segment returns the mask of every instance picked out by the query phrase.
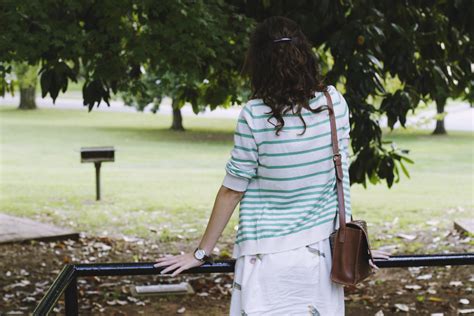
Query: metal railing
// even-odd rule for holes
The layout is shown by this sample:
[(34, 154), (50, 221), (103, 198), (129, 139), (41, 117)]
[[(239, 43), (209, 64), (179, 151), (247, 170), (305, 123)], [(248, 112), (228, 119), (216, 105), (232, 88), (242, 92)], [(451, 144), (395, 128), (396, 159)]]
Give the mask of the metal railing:
[[(61, 296), (65, 294), (65, 315), (78, 315), (79, 311), (77, 284), (78, 277), (93, 276), (120, 276), (143, 275), (157, 275), (163, 268), (157, 268), (153, 267), (154, 262), (151, 263), (120, 263), (86, 264), (69, 264), (64, 267), (55, 280), (34, 311), (32, 315), (47, 315), (54, 307)], [(460, 253), (457, 254), (406, 255), (392, 256), (388, 259), (375, 259), (374, 263), (381, 268), (406, 267), (433, 266), (474, 265), (474, 253)], [(183, 271), (183, 273), (193, 274), (206, 273), (230, 273), (234, 272), (235, 260), (219, 260), (211, 264), (203, 264), (202, 266)]]

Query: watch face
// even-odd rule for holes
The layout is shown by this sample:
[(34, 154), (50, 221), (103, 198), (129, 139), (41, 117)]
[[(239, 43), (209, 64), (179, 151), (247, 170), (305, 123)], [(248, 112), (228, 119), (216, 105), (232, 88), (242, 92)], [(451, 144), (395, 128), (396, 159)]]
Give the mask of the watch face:
[(201, 249), (198, 249), (197, 251), (196, 249), (195, 256), (198, 260), (202, 260), (203, 259), (205, 255), (205, 251)]

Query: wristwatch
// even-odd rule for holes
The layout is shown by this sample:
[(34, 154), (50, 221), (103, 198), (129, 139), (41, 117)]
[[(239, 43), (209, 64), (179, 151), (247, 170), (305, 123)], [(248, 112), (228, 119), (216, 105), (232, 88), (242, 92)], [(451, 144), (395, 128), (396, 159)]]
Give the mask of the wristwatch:
[(205, 250), (204, 249), (196, 248), (194, 252), (194, 258), (202, 262), (208, 262), (212, 263), (213, 261), (212, 257), (206, 254)]

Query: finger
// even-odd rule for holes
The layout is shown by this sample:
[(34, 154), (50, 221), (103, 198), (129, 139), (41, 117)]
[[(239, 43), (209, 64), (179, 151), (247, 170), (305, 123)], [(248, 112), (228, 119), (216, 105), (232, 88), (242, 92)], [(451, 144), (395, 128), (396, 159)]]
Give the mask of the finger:
[(384, 252), (379, 251), (375, 250), (377, 251), (372, 251), (372, 257), (377, 258), (383, 259), (387, 259), (389, 258), (389, 254), (388, 254)]
[(154, 264), (154, 267), (157, 267), (168, 266), (172, 264), (174, 264), (178, 262), (177, 260), (172, 260), (168, 261), (164, 261)]
[(179, 261), (178, 263), (174, 264), (170, 266), (169, 266), (160, 272), (160, 274), (164, 274), (170, 271), (174, 270), (182, 265), (181, 264)]
[(179, 259), (180, 258), (172, 256), (174, 257), (165, 258), (167, 259), (159, 261), (155, 264), (154, 265), (155, 267), (171, 265), (172, 264), (179, 262)]
[(154, 264), (154, 267), (159, 267), (168, 266), (177, 262), (172, 261), (174, 262), (169, 262), (165, 261), (167, 262), (162, 262)]
[(375, 273), (376, 270), (377, 272), (377, 269), (372, 265), (374, 264), (370, 263), (369, 264), (372, 268), (373, 269), (373, 273)]
[(161, 257), (157, 259), (157, 261), (168, 260), (168, 259), (177, 258), (181, 256), (182, 255), (172, 255), (168, 254), (168, 255), (161, 256)]
[(169, 263), (173, 262), (177, 262), (181, 259), (179, 257), (176, 256), (165, 258), (161, 260), (158, 259), (156, 262), (158, 263), (165, 262)]
[(372, 254), (373, 259), (374, 258), (381, 259), (389, 259), (389, 257), (390, 256), (382, 255), (375, 253), (376, 254)]
[(168, 260), (173, 257), (168, 257), (170, 256), (166, 257), (161, 257), (157, 259), (156, 258), (156, 262), (160, 262)]
[(369, 260), (369, 265), (373, 267), (375, 270), (379, 270), (380, 268), (374, 264), (375, 263), (371, 260)]
[(182, 266), (172, 273), (173, 278), (174, 277), (183, 271), (189, 269), (190, 265), (186, 265)]

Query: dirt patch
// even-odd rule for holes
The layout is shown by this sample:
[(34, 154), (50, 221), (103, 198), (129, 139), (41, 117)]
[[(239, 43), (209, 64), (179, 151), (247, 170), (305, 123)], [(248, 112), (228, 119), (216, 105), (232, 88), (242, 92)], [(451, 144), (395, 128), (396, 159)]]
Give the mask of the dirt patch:
[[(140, 239), (93, 237), (84, 236), (78, 241), (38, 242), (4, 245), (0, 245), (0, 284), (1, 308), (0, 315), (26, 315), (32, 312), (59, 272), (65, 263), (154, 261), (159, 252), (164, 253), (177, 249), (188, 251), (195, 242), (158, 244), (154, 242)], [(158, 276), (112, 277), (97, 277), (79, 278), (80, 315), (173, 315), (177, 314), (192, 315), (224, 315), (228, 313), (232, 279), (232, 274), (214, 274), (210, 275), (185, 275), (174, 278)], [(443, 315), (458, 315), (460, 310), (474, 309), (474, 270), (472, 266), (454, 266), (448, 267), (383, 269), (370, 279), (355, 288), (346, 288), (346, 315), (396, 315), (403, 313), (410, 315), (429, 315), (433, 313), (443, 313)], [(444, 232), (442, 241), (430, 231), (417, 232), (417, 241), (420, 245), (419, 252), (442, 252), (448, 244), (451, 252), (463, 252), (472, 251), (472, 241), (470, 237), (461, 236), (453, 231)], [(192, 295), (159, 297), (155, 296), (139, 297), (133, 296), (130, 291), (131, 286), (136, 285), (167, 283), (177, 283), (183, 281), (190, 282), (197, 294)], [(400, 245), (397, 249), (397, 253), (406, 253), (411, 243), (397, 238)], [(64, 303), (61, 298), (54, 310), (56, 314), (64, 313)], [(230, 244), (221, 244), (222, 253), (228, 253), (231, 248)]]

